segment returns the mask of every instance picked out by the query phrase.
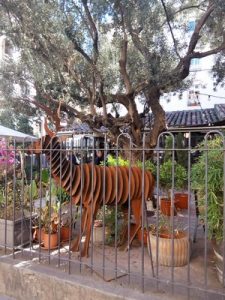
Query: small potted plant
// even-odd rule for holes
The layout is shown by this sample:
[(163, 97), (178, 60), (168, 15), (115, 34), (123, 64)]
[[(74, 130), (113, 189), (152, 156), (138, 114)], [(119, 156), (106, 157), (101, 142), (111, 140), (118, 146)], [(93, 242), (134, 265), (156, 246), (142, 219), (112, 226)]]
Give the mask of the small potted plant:
[(77, 206), (73, 205), (71, 206), (70, 202), (68, 200), (61, 205), (61, 208), (59, 212), (60, 214), (60, 237), (61, 241), (68, 241), (72, 236), (72, 228), (74, 227), (76, 220), (76, 215), (78, 211), (78, 210)]
[[(171, 159), (166, 161), (160, 166), (159, 175), (159, 183), (161, 188), (165, 195), (161, 197), (160, 202), (160, 206), (161, 212), (165, 215), (170, 216), (173, 212), (174, 216), (176, 214), (176, 210), (172, 211), (171, 192), (173, 171), (172, 173), (173, 168), (173, 164), (174, 164), (174, 189), (179, 189), (183, 188), (187, 180), (187, 174), (186, 169), (174, 161), (173, 163)], [(174, 202), (177, 202), (176, 201), (174, 198)]]
[(42, 207), (41, 220), (42, 227), (41, 236), (43, 243), (43, 247), (46, 249), (55, 249), (58, 245), (58, 223), (59, 219), (57, 211), (55, 207), (51, 206), (50, 206), (48, 202), (47, 204), (43, 209)]
[(161, 215), (160, 217), (160, 221), (158, 225), (152, 224), (150, 226), (149, 235), (150, 239), (150, 243), (148, 243), (148, 250), (150, 254), (150, 244), (151, 246), (151, 250), (152, 256), (154, 261), (156, 261), (158, 256), (158, 264), (165, 266), (172, 266), (177, 267), (186, 265), (188, 263), (190, 254), (188, 249), (190, 249), (189, 245), (189, 241), (187, 233), (181, 228), (178, 226), (174, 226), (172, 229), (171, 220), (167, 216)]
[[(105, 244), (110, 245), (114, 245), (115, 241), (115, 237), (117, 234), (117, 244), (118, 246), (122, 244), (123, 240), (123, 234), (126, 221), (126, 218), (119, 205), (117, 208), (117, 214), (115, 207), (106, 205), (99, 210), (97, 217), (97, 220), (95, 220), (94, 225), (94, 242), (103, 242), (103, 224), (105, 224)], [(117, 233), (116, 230), (116, 218), (117, 220)]]

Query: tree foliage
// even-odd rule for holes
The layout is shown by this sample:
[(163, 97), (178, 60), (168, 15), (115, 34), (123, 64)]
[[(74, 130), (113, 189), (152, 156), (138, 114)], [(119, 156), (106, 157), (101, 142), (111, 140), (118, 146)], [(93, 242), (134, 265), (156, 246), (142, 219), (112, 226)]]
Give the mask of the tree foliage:
[(20, 114), (14, 114), (16, 113), (12, 110), (8, 109), (4, 109), (0, 114), (0, 125), (28, 134), (33, 134), (33, 129), (30, 123), (29, 119), (26, 115)]
[[(165, 119), (165, 114), (159, 102), (160, 95), (164, 92), (173, 91), (181, 88), (184, 80), (189, 74), (191, 60), (223, 52), (225, 47), (223, 27), (224, 19), (224, 4), (222, 0), (199, 1), (195, 0), (151, 0), (88, 0), (62, 1), (50, 0), (46, 1), (10, 0), (0, 0), (2, 19), (2, 32), (20, 49), (21, 59), (14, 71), (15, 81), (25, 81), (27, 75), (34, 82), (38, 97), (33, 101), (24, 96), (20, 100), (27, 104), (33, 103), (40, 109), (44, 110), (47, 104), (53, 111), (61, 98), (61, 109), (65, 111), (70, 118), (77, 118), (94, 128), (98, 128), (103, 125), (109, 128), (112, 137), (118, 135), (122, 126), (128, 126), (135, 145), (140, 145), (142, 138), (143, 122), (137, 108), (138, 101), (144, 101), (147, 113), (151, 109), (155, 120), (151, 127), (148, 146), (153, 146), (159, 133), (166, 128)], [(193, 32), (188, 32), (188, 22), (191, 18), (196, 20), (196, 25)], [(117, 109), (118, 105), (122, 105), (128, 113), (124, 116), (119, 116)], [(112, 107), (117, 114), (111, 113)], [(207, 50), (203, 47), (207, 42)], [(89, 109), (82, 111), (81, 107)]]

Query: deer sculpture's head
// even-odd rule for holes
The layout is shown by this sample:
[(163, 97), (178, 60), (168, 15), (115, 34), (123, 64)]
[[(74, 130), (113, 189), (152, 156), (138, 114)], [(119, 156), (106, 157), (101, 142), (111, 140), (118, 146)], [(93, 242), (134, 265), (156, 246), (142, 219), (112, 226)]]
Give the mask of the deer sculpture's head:
[[(50, 117), (48, 114), (48, 118), (46, 116), (44, 123), (45, 135), (40, 138), (39, 140), (35, 141), (30, 149), (32, 148), (33, 149), (33, 153), (37, 154), (41, 154), (43, 148), (43, 150), (49, 148), (52, 143), (56, 140), (58, 140), (56, 136), (56, 132), (57, 132), (61, 129), (60, 122), (60, 103), (59, 106), (57, 110), (50, 113)], [(55, 132), (54, 132), (49, 128), (48, 123), (48, 119), (49, 117), (53, 123), (55, 127)], [(48, 109), (48, 113), (49, 115), (49, 111)]]

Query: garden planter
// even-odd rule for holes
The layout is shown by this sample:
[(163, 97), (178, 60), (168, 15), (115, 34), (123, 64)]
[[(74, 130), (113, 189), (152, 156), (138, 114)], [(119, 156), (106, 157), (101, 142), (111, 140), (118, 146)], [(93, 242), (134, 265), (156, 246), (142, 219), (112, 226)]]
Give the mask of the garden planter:
[(72, 230), (71, 229), (69, 226), (62, 226), (60, 229), (60, 237), (61, 241), (66, 242), (64, 241), (69, 241), (69, 240), (71, 237)]
[(31, 232), (32, 234), (32, 228), (30, 223), (30, 218), (21, 218), (23, 219), (18, 219), (14, 221), (10, 220), (0, 219), (0, 245), (5, 247), (5, 243), (7, 248), (12, 248), (14, 247), (27, 245), (30, 241), (32, 237)]
[(34, 228), (33, 237), (34, 241), (38, 242), (41, 241), (42, 243), (43, 239), (43, 232), (44, 232), (42, 228), (40, 232), (40, 230), (38, 226), (37, 226), (35, 227)]
[[(160, 265), (167, 266), (172, 266), (176, 267), (183, 266), (187, 264), (189, 259), (188, 252), (188, 246), (189, 242), (187, 234), (181, 231), (177, 233), (179, 234), (174, 235), (174, 257), (172, 261), (172, 242), (171, 235), (167, 234), (169, 232), (159, 233), (158, 240), (158, 250), (157, 247), (157, 236), (154, 234), (150, 232), (150, 241), (153, 260), (156, 262), (157, 255), (157, 249), (158, 251), (158, 262)], [(148, 246), (148, 250), (150, 250), (149, 245)]]
[[(100, 220), (95, 220), (95, 221), (93, 229), (93, 242), (96, 243), (103, 243), (103, 228), (102, 221)], [(109, 227), (105, 226), (105, 240), (107, 239), (107, 235), (111, 234), (110, 233)]]
[[(162, 213), (163, 214), (167, 216), (171, 216), (172, 214), (172, 209), (171, 205), (172, 207), (171, 199), (167, 198), (161, 198), (160, 201), (160, 209)], [(173, 215), (176, 215), (177, 214), (175, 208), (174, 211)], [(177, 207), (175, 206), (176, 202), (174, 198), (174, 200), (174, 207)]]
[[(148, 233), (146, 228), (144, 228), (144, 236), (143, 237), (144, 245), (147, 245), (147, 239)], [(138, 235), (138, 239), (142, 244), (142, 230), (141, 228), (138, 232), (137, 237)]]
[(48, 249), (56, 249), (58, 246), (58, 234), (57, 232), (55, 233), (50, 234), (48, 233), (43, 232), (43, 248)]
[(181, 209), (188, 209), (188, 194), (186, 193), (175, 193), (174, 196), (175, 204), (176, 208)]

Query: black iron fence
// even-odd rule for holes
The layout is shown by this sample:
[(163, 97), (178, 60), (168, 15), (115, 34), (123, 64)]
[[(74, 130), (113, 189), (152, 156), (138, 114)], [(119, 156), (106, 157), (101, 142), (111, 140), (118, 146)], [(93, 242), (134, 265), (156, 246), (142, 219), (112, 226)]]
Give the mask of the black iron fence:
[[(225, 139), (222, 131), (203, 132), (196, 138), (197, 133), (187, 132), (174, 133), (168, 132), (161, 134), (158, 139), (158, 144), (152, 153), (146, 146), (147, 134), (143, 137), (143, 148), (136, 148), (128, 134), (120, 134), (115, 145), (110, 148), (106, 136), (97, 147), (93, 136), (85, 136), (86, 142), (76, 144), (61, 137), (46, 137), (36, 142), (26, 143), (18, 143), (14, 140), (1, 140), (0, 151), (1, 176), (0, 181), (0, 242), (3, 252), (18, 258), (37, 260), (42, 263), (58, 267), (71, 274), (78, 273), (109, 282), (116, 282), (120, 285), (139, 289), (145, 293), (156, 290), (179, 295), (192, 299), (204, 299), (214, 297), (222, 300), (225, 296), (224, 284), (225, 264), (223, 257), (225, 253), (224, 191), (225, 181)], [(119, 147), (121, 138), (126, 138), (130, 145), (125, 151)]]

